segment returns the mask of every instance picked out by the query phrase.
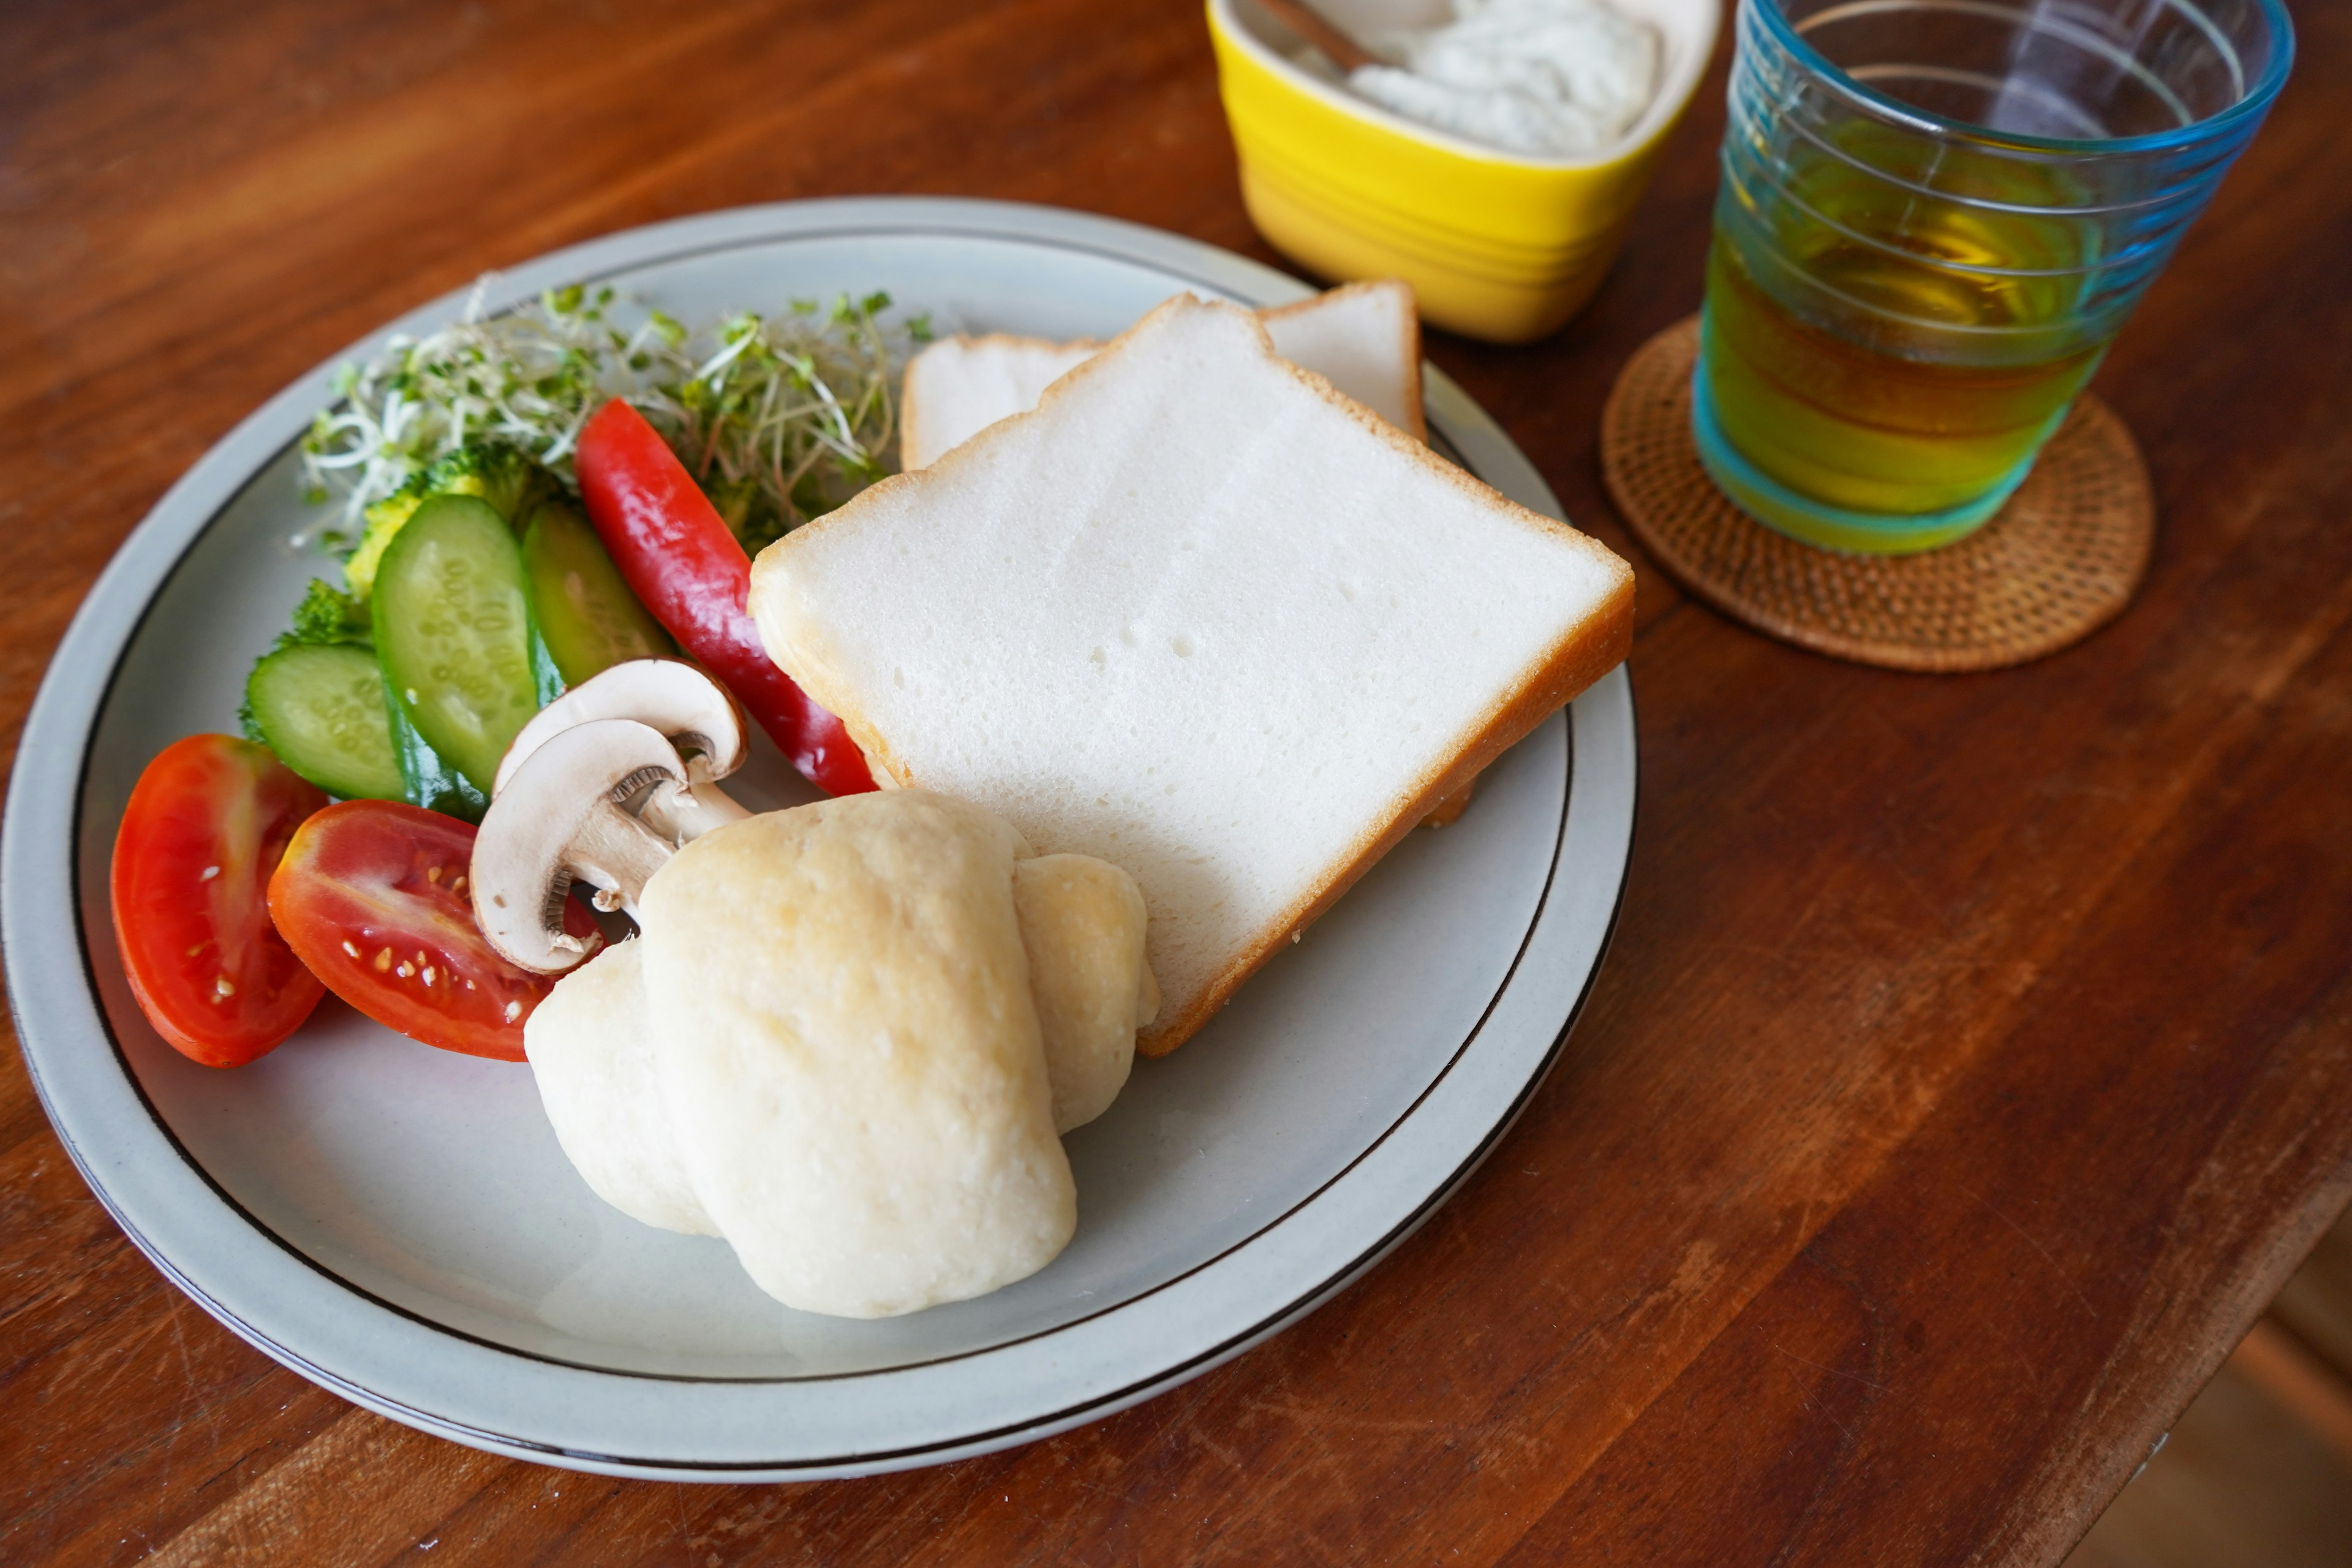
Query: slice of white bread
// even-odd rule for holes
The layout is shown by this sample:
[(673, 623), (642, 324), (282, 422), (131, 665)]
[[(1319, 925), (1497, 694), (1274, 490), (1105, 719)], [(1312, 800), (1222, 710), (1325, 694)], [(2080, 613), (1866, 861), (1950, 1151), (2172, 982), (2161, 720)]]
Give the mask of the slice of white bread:
[(1278, 355), (1325, 378), (1338, 389), (1419, 441), (1428, 438), (1423, 406), (1421, 341), (1416, 304), (1411, 286), (1399, 279), (1354, 282), (1290, 305), (1258, 310)]
[[(1410, 286), (1396, 279), (1351, 283), (1297, 303), (1258, 310), (1279, 355), (1316, 374), (1418, 440), (1427, 439), (1422, 404), (1420, 335), (1414, 299)], [(914, 356), (904, 374), (901, 409), (900, 460), (906, 471), (921, 468), (992, 424), (1035, 406), (1045, 387), (1100, 349), (1097, 340), (1083, 339), (1064, 342), (1002, 334), (942, 338)]]
[(750, 603), (770, 653), (815, 700), (842, 717), (881, 782), (959, 795), (1004, 815), (1044, 853), (1083, 852), (1125, 867), (1142, 888), (1162, 1008), (1138, 1047), (1157, 1055), (1176, 1046), (1440, 800), (1624, 657), (1630, 645), (1633, 576), (1624, 563), (1580, 531), (1514, 504), (1277, 355), (1250, 313), (1180, 295), (1055, 384), (1034, 410), (997, 424), (925, 469), (891, 478), (762, 552), (753, 568)]
[(906, 471), (927, 467), (940, 455), (1002, 418), (1034, 407), (1047, 386), (1102, 347), (1097, 340), (1082, 339), (1066, 342), (1001, 334), (945, 337), (929, 344), (908, 362), (904, 374), (901, 399), (900, 464)]

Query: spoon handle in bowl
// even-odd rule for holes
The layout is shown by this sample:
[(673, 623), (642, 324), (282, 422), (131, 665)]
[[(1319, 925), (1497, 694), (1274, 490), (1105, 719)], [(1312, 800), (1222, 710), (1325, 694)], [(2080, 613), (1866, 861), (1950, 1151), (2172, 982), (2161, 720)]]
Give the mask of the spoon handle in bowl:
[(1330, 59), (1343, 74), (1350, 74), (1361, 66), (1381, 63), (1359, 43), (1303, 0), (1255, 0), (1259, 6)]

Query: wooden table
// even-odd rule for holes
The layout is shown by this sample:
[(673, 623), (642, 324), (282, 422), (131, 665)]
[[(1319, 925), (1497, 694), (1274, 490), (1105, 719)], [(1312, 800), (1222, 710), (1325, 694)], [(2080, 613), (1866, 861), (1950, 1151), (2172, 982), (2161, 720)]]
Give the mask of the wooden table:
[[(245, 1347), (160, 1279), (95, 1204), (49, 1131), (14, 1052), (0, 1061), (0, 1559), (11, 1563), (466, 1561), (502, 1563), (2050, 1563), (2061, 1556), (2152, 1447), (2352, 1190), (2352, 135), (2336, 86), (2352, 68), (2352, 8), (2308, 0), (2297, 81), (2099, 378), (2149, 453), (2163, 521), (2153, 572), (2135, 609), (2084, 646), (2031, 668), (1974, 679), (1904, 678), (1773, 645), (1685, 599), (1631, 546), (1600, 489), (1593, 432), (1610, 379), (1638, 343), (1696, 303), (1722, 121), (1720, 67), (1671, 145), (1622, 263), (1581, 320), (1545, 344), (1506, 351), (1436, 335), (1431, 354), (1502, 420), (1582, 522), (1640, 567), (1641, 823), (1622, 926), (1566, 1058), (1487, 1168), (1388, 1263), (1299, 1327), (1177, 1392), (1060, 1439), (942, 1468), (846, 1484), (711, 1489), (598, 1479), (483, 1456), (357, 1411)], [(27, 4), (0, 11), (1, 720), (12, 742), (51, 647), (114, 546), (181, 469), (268, 394), (385, 319), (490, 268), (609, 229), (738, 203), (870, 191), (988, 195), (1105, 211), (1273, 259), (1244, 220), (1195, 0), (877, 0), (866, 4)]]

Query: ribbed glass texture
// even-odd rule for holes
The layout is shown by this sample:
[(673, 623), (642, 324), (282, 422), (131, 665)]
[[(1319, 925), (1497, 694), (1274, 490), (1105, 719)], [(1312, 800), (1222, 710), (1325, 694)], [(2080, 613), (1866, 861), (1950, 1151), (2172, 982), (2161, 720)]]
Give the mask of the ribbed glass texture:
[(1990, 517), (2016, 487), (2137, 302), (2261, 122), (2288, 70), (2293, 36), (2279, 0), (1740, 0), (1694, 417), (1703, 459), (1732, 498), (1765, 521), (1814, 543), (1895, 552), (1949, 542)]

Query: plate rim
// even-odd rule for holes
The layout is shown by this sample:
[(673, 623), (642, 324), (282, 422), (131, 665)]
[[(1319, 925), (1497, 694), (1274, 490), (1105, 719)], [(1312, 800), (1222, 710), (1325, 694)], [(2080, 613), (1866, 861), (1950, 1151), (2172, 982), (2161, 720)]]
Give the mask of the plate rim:
[[(1046, 244), (1158, 270), (1175, 280), (1263, 304), (1306, 297), (1311, 287), (1244, 257), (1160, 230), (1066, 209), (954, 198), (872, 197), (771, 204), (688, 216), (600, 237), (519, 264), (401, 315), (295, 381), (243, 419), (170, 488), (110, 559), (62, 637), (25, 724), (0, 839), (0, 909), (11, 1006), (29, 1077), (61, 1143), (108, 1214), (163, 1276), (233, 1332), (291, 1370), (381, 1415), (481, 1449), (596, 1473), (734, 1481), (853, 1476), (938, 1463), (1024, 1443), (1103, 1417), (1197, 1376), (1269, 1337), (1343, 1289), (1402, 1242), (1472, 1174), (1538, 1089), (1580, 1012), (1614, 927), (1630, 859), (1636, 765), (1630, 679), (1622, 665), (1555, 720), (1570, 752), (1560, 826), (1542, 897), (1509, 972), (1453, 1059), (1370, 1147), (1278, 1217), (1182, 1274), (1081, 1320), (951, 1357), (975, 1369), (1115, 1321), (1199, 1274), (1225, 1270), (1298, 1222), (1420, 1115), (1515, 988), (1539, 932), (1565, 914), (1550, 893), (1575, 836), (1615, 868), (1602, 899), (1580, 889), (1571, 994), (1541, 1015), (1557, 1020), (1536, 1059), (1502, 1069), (1517, 1079), (1505, 1105), (1402, 1215), (1264, 1313), (1109, 1387), (1069, 1387), (991, 1427), (971, 1431), (970, 1418), (901, 1447), (752, 1458), (677, 1452), (694, 1419), (673, 1422), (670, 1441), (633, 1455), (623, 1445), (563, 1442), (598, 1426), (578, 1400), (618, 1381), (664, 1387), (682, 1407), (716, 1389), (791, 1398), (814, 1382), (923, 1381), (941, 1361), (803, 1379), (724, 1378), (592, 1367), (479, 1339), (373, 1296), (282, 1239), (219, 1188), (152, 1108), (108, 1026), (88, 944), (77, 869), (85, 769), (125, 650), (198, 539), (257, 472), (275, 460), (331, 398), (333, 370), (394, 335), (437, 326), (480, 289), (496, 304), (530, 297), (542, 288), (770, 242), (902, 234)], [(289, 1333), (284, 1313), (241, 1311), (173, 1259), (190, 1249), (188, 1228), (244, 1231), (328, 1292), (397, 1324), (361, 1324), (349, 1338), (389, 1328), (368, 1359), (398, 1358), (412, 1333), (430, 1335), (419, 1353), (530, 1362), (558, 1382), (587, 1381), (523, 1415), (488, 1425), (346, 1375), (320, 1360), (316, 1323)], [(1447, 377), (1425, 366), (1429, 414), (1475, 473), (1557, 517), (1558, 500), (1508, 437)], [(131, 1144), (161, 1141), (166, 1185), (201, 1189), (193, 1215), (143, 1187), (135, 1162), (157, 1150), (108, 1146), (109, 1116), (89, 1128), (90, 1100), (128, 1096), (149, 1126), (131, 1129)], [(52, 1042), (93, 1028), (107, 1047), (113, 1084), (79, 1082), (71, 1058), (43, 1063)], [(48, 921), (60, 879), (71, 921)], [(47, 975), (79, 973), (79, 990)], [(329, 1332), (328, 1349), (353, 1351)]]

